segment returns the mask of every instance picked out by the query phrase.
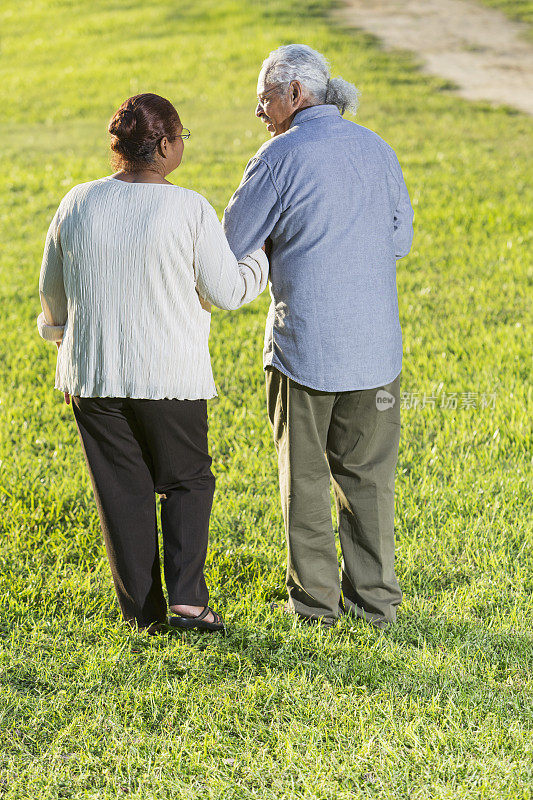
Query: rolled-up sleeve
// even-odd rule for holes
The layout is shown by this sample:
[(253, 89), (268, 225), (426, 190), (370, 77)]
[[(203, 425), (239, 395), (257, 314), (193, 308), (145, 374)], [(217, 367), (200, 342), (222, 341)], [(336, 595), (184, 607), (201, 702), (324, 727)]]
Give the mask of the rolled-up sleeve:
[(223, 225), (230, 247), (238, 258), (262, 246), (272, 231), (282, 212), (282, 203), (269, 166), (263, 159), (255, 157), (248, 162), (241, 183), (229, 202), (223, 216)]
[(254, 299), (265, 289), (268, 279), (269, 262), (264, 251), (256, 248), (245, 251), (238, 259), (231, 250), (221, 224), (212, 206), (204, 200), (201, 205), (200, 221), (195, 244), (194, 263), (197, 291), (204, 299), (225, 310), (235, 310)]
[(56, 212), (50, 224), (46, 238), (39, 280), (39, 289), (42, 311), (37, 320), (37, 326), (40, 334), (43, 338), (53, 341), (61, 340), (63, 328), (67, 320), (67, 311), (68, 307), (63, 278), (63, 256), (60, 238), (60, 231), (61, 207)]
[(40, 313), (37, 319), (37, 325), (40, 336), (45, 340), (50, 341), (57, 342), (62, 340), (64, 332), (64, 325), (50, 325), (46, 320), (44, 312)]
[(397, 156), (391, 148), (389, 151), (391, 170), (397, 186), (397, 195), (396, 206), (393, 219), (394, 225), (394, 232), (393, 236), (394, 240), (396, 260), (407, 255), (410, 251), (413, 239), (413, 224), (414, 214), (409, 195)]

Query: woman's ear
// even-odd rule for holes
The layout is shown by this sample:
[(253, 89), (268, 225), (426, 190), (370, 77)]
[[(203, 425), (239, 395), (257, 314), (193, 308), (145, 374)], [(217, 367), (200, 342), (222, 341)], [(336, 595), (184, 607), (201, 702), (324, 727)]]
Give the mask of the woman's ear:
[(160, 141), (158, 144), (158, 151), (160, 155), (164, 158), (166, 158), (168, 150), (168, 139), (165, 135)]

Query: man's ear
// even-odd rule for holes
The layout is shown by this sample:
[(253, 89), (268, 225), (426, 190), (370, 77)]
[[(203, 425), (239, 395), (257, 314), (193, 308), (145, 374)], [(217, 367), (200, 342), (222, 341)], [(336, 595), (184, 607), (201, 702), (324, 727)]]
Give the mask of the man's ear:
[(293, 103), (297, 103), (301, 98), (302, 94), (302, 90), (300, 82), (295, 79), (291, 84), (291, 99)]

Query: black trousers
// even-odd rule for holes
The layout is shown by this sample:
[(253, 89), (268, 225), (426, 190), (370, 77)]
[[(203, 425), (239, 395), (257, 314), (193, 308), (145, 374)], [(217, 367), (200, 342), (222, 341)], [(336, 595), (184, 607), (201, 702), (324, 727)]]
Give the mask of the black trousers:
[(167, 606), (162, 587), (159, 560), (155, 491), (161, 495), (161, 518), (164, 552), (164, 571), (169, 604), (207, 605), (209, 596), (204, 576), (204, 567), (207, 551), (209, 522), (215, 486), (207, 440), (207, 400), (147, 399), (72, 396), (72, 406), (93, 488), (116, 592), (124, 619), (141, 627), (167, 619)]

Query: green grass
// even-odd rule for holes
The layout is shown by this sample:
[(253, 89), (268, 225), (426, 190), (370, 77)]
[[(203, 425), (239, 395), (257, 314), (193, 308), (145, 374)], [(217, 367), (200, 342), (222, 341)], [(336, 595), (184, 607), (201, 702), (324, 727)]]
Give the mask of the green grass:
[(493, 8), (497, 8), (506, 14), (511, 18), (532, 25), (533, 23), (533, 4), (532, 0), (481, 0), (482, 3)]
[[(0, 339), (1, 669), (0, 798), (23, 800), (70, 798), (262, 798), (266, 800), (376, 798), (531, 798), (533, 794), (533, 675), (530, 432), (531, 405), (528, 273), (531, 119), (511, 110), (457, 99), (442, 81), (418, 73), (409, 55), (382, 53), (371, 38), (329, 24), (325, 2), (194, 0), (142, 4), (139, 0), (26, 2), (1, 7), (0, 117), (0, 212), (2, 325)], [(173, 99), (192, 134), (175, 181), (204, 193), (221, 213), (249, 158), (265, 137), (253, 114), (256, 76), (261, 59), (274, 46), (304, 40), (331, 57), (334, 72), (356, 82), (363, 92), (358, 121), (389, 140), (399, 155), (417, 214), (413, 253), (397, 265), (404, 344), (403, 389), (410, 397), (457, 392), (459, 408), (405, 407), (396, 496), (397, 570), (405, 595), (397, 626), (386, 635), (346, 621), (330, 632), (295, 625), (269, 613), (270, 600), (284, 595), (284, 546), (274, 450), (266, 418), (261, 353), (267, 294), (237, 313), (213, 312), (211, 350), (220, 397), (210, 404), (210, 439), (218, 485), (212, 521), (209, 575), (213, 604), (225, 614), (232, 634), (223, 641), (190, 636), (153, 639), (125, 631), (119, 621), (95, 507), (71, 411), (53, 387), (56, 351), (37, 338), (38, 276), (46, 227), (59, 201), (73, 184), (109, 174), (105, 125), (117, 105), (133, 92), (154, 91)], [(475, 408), (462, 406), (463, 393), (477, 393)]]

